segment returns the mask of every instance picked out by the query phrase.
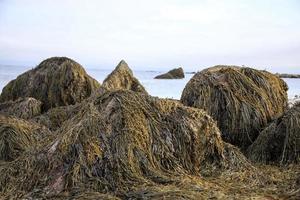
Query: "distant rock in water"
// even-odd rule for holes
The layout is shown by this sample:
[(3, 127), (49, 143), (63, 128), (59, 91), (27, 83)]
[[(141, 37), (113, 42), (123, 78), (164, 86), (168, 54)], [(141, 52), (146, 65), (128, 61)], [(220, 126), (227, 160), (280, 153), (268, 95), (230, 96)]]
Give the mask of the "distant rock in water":
[(0, 98), (0, 102), (18, 99), (20, 97), (33, 97), (39, 100), (43, 103), (42, 112), (54, 107), (68, 105), (77, 103), (90, 96), (91, 93), (101, 85), (98, 82), (89, 76), (81, 65), (71, 59), (64, 57), (53, 57), (43, 61), (35, 68), (20, 75), (14, 80), (10, 82), (4, 87)]
[(275, 74), (281, 78), (300, 78), (300, 74), (283, 74), (277, 73)]
[(287, 106), (288, 101), (287, 94), (288, 87), (284, 81), (277, 76), (265, 71), (261, 71), (245, 67), (231, 66), (217, 66), (203, 70), (195, 74), (192, 79), (188, 82), (183, 91), (181, 98), (181, 102), (185, 105), (200, 108), (206, 111), (217, 121), (224, 140), (245, 150), (257, 137), (261, 129), (265, 127), (270, 122), (283, 114)]
[(296, 104), (300, 102), (300, 95), (295, 95), (293, 98), (289, 99), (289, 107), (291, 107)]
[(42, 102), (34, 98), (28, 97), (24, 97), (26, 98), (21, 97), (14, 101), (12, 101), (12, 100), (1, 103), (0, 104), (0, 112), (1, 114), (10, 115), (21, 118), (26, 119), (30, 119), (36, 116), (41, 114)]
[(253, 144), (249, 147), (248, 152), (248, 157), (252, 160), (256, 162), (260, 162), (266, 164), (274, 163), (281, 164), (300, 163), (300, 103), (296, 103), (294, 106), (287, 111), (280, 117), (267, 126), (268, 127), (263, 130)]
[(155, 79), (181, 79), (185, 77), (183, 69), (180, 67), (178, 68), (173, 69), (168, 72), (167, 73), (156, 76)]
[(121, 89), (130, 90), (135, 92), (139, 92), (147, 94), (146, 90), (145, 89), (141, 84), (137, 78), (135, 78), (132, 71), (124, 60), (122, 60), (116, 67), (112, 73), (107, 76), (102, 85), (105, 88), (109, 90), (117, 90)]

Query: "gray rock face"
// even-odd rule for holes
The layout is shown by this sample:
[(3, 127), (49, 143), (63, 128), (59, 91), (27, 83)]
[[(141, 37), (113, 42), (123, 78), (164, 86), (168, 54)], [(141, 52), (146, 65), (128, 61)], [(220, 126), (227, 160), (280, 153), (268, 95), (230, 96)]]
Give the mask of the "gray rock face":
[(156, 76), (155, 79), (181, 79), (185, 77), (183, 69), (180, 66), (179, 68), (173, 69), (168, 72), (167, 73)]
[(98, 82), (89, 76), (81, 65), (71, 59), (64, 57), (54, 57), (45, 60), (42, 62), (35, 68), (20, 75), (5, 86), (0, 97), (0, 102), (18, 99), (20, 97), (33, 97), (39, 100), (43, 103), (42, 112), (54, 107), (69, 105), (77, 103), (90, 96), (91, 93), (101, 85)]

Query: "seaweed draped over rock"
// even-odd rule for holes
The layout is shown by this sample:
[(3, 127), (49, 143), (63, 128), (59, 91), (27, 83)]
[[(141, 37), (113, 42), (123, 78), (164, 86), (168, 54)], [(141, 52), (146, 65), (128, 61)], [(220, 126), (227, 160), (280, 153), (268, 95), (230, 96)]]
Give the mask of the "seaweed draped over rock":
[(17, 118), (0, 115), (0, 161), (11, 161), (15, 159), (27, 151), (31, 151), (35, 150), (40, 146), (44, 144), (51, 138), (51, 134), (49, 130), (43, 127), (38, 124), (30, 122)]
[(278, 117), (284, 112), (287, 106), (287, 85), (283, 80), (268, 72), (244, 67), (230, 66), (217, 66), (199, 72), (188, 82), (183, 91), (181, 98), (181, 102), (185, 105), (204, 109), (216, 120), (222, 133), (222, 138), (226, 141), (245, 150), (255, 140), (259, 133), (269, 122)]
[(19, 197), (51, 197), (65, 194), (69, 196), (80, 194), (80, 188), (85, 188), (83, 192), (90, 192), (96, 196), (100, 193), (116, 196), (122, 198), (140, 198), (144, 196), (160, 198), (164, 197), (196, 199), (201, 196), (201, 181), (197, 179), (201, 174), (206, 176), (219, 174), (224, 170), (236, 170), (245, 169), (249, 172), (253, 168), (237, 149), (222, 141), (219, 130), (212, 118), (200, 109), (186, 107), (178, 102), (170, 100), (163, 100), (127, 90), (107, 92), (84, 104), (74, 117), (65, 122), (61, 128), (56, 131), (58, 135), (56, 139), (36, 152), (25, 155), (16, 161), (0, 165), (0, 194), (6, 198)]
[(91, 93), (101, 85), (99, 83), (88, 75), (80, 64), (66, 57), (53, 57), (43, 61), (35, 68), (20, 75), (5, 86), (0, 97), (0, 102), (19, 99), (19, 97), (33, 97), (39, 100), (43, 103), (43, 111), (47, 110), (54, 107), (68, 105), (77, 103), (90, 96)]
[(133, 73), (124, 60), (122, 60), (117, 66), (113, 72), (107, 76), (107, 77), (103, 82), (102, 87), (103, 87), (109, 90), (114, 90), (125, 89), (143, 93), (147, 94), (147, 93), (144, 87), (140, 84), (139, 80), (134, 77)]
[(74, 116), (80, 109), (82, 103), (86, 103), (84, 101), (80, 103), (75, 105), (63, 106), (58, 107), (50, 109), (46, 112), (40, 115), (33, 118), (32, 120), (38, 123), (47, 127), (52, 131), (54, 131), (61, 127), (65, 121), (66, 121)]
[(282, 116), (272, 122), (268, 127), (263, 130), (253, 144), (249, 147), (248, 152), (248, 157), (252, 160), (256, 162), (267, 163), (265, 164), (274, 163), (281, 164), (300, 163), (300, 103), (295, 105), (284, 113)]
[(34, 120), (46, 126), (51, 130), (57, 130), (63, 123), (65, 121), (73, 116), (78, 112), (81, 105), (93, 100), (104, 93), (108, 91), (116, 90), (120, 89), (129, 90), (142, 93), (147, 94), (146, 90), (144, 88), (134, 76), (131, 70), (128, 66), (125, 61), (121, 61), (116, 68), (105, 80), (100, 88), (93, 92), (90, 97), (86, 99), (80, 103), (75, 105), (64, 106), (53, 108), (49, 110), (45, 113), (34, 118)]
[(13, 101), (9, 101), (2, 103), (0, 103), (0, 112), (1, 114), (10, 115), (21, 118), (26, 119), (30, 119), (36, 116), (41, 114), (42, 101), (41, 103), (40, 101), (30, 97), (25, 97), (27, 98), (18, 98), (17, 100)]

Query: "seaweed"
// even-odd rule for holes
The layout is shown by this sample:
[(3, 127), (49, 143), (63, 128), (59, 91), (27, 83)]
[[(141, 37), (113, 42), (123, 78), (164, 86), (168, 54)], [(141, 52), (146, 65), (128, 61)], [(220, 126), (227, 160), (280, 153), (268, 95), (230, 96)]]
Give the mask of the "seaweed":
[(108, 90), (113, 90), (126, 89), (147, 94), (147, 93), (144, 87), (140, 84), (139, 80), (135, 78), (131, 69), (129, 68), (127, 63), (123, 60), (121, 60), (114, 70), (107, 76), (103, 82), (102, 87), (106, 88)]
[(255, 141), (248, 149), (247, 155), (252, 161), (268, 164), (279, 164), (284, 165), (294, 163), (300, 163), (300, 104), (296, 104), (288, 110), (280, 117), (272, 122), (263, 130)]
[[(202, 190), (193, 191), (202, 184), (200, 177), (219, 176), (223, 172), (244, 170), (254, 174), (255, 169), (237, 149), (223, 142), (219, 131), (213, 119), (202, 110), (186, 107), (177, 101), (160, 99), (127, 90), (105, 92), (96, 98), (83, 104), (77, 114), (63, 123), (61, 127), (55, 131), (55, 139), (47, 139), (48, 143), (33, 151), (28, 151), (13, 162), (1, 164), (0, 172), (6, 176), (0, 177), (0, 194), (11, 197), (24, 196), (48, 198), (64, 194), (72, 195), (83, 188), (87, 191), (113, 195), (119, 198), (134, 198), (143, 195), (142, 189), (149, 187), (149, 197), (195, 198), (201, 196)], [(178, 187), (183, 184), (181, 179), (187, 179), (191, 183), (183, 188)], [(199, 177), (197, 182), (193, 182), (191, 176)]]
[(0, 113), (6, 115), (11, 115), (20, 118), (26, 119), (30, 119), (36, 116), (41, 114), (42, 102), (40, 102), (40, 101), (30, 97), (26, 97), (28, 98), (18, 98), (17, 100), (13, 101), (9, 101), (2, 103), (0, 103)]
[(287, 107), (287, 92), (288, 87), (284, 81), (271, 73), (244, 67), (232, 66), (216, 66), (199, 72), (188, 82), (183, 91), (181, 98), (181, 102), (185, 105), (200, 108), (205, 110), (216, 120), (221, 131), (223, 140), (239, 147), (244, 151), (248, 146), (252, 144), (259, 134), (259, 132), (273, 120), (282, 115)]
[(3, 89), (0, 98), (0, 102), (18, 99), (20, 97), (32, 97), (42, 102), (42, 112), (46, 111), (51, 108), (55, 107), (68, 105), (77, 103), (90, 96), (93, 91), (100, 87), (99, 83), (88, 75), (80, 64), (66, 57), (52, 57), (43, 61), (35, 68), (20, 75), (14, 80), (10, 81)]

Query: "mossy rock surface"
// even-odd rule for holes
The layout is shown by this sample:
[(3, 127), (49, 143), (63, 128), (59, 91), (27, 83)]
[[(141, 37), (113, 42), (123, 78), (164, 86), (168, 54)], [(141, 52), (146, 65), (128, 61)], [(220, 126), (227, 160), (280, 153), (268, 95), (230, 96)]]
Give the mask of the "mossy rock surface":
[(287, 107), (288, 98), (287, 97), (287, 91), (288, 87), (284, 81), (278, 77), (266, 71), (261, 71), (246, 67), (230, 66), (216, 66), (197, 73), (193, 77), (187, 84), (184, 89), (181, 98), (181, 102), (185, 105), (200, 108), (208, 112), (217, 122), (222, 133), (222, 137), (225, 141), (237, 146), (244, 150), (255, 141), (261, 130), (270, 122), (283, 114)]
[(52, 140), (38, 150), (22, 156), (16, 162), (0, 165), (0, 173), (5, 175), (0, 177), (0, 194), (5, 197), (23, 197), (34, 198), (67, 197), (78, 198), (85, 194), (91, 194), (93, 197), (131, 199), (146, 197), (150, 198), (185, 199), (198, 199), (206, 195), (208, 190), (203, 194), (203, 181), (200, 176), (218, 176), (224, 172), (234, 172), (243, 170), (250, 174), (253, 172), (254, 168), (236, 148), (222, 141), (220, 132), (212, 118), (200, 109), (186, 107), (177, 101), (160, 99), (128, 90), (106, 92), (100, 96), (84, 103), (76, 114), (55, 131), (56, 139)]
[(280, 117), (268, 125), (268, 127), (263, 130), (255, 141), (249, 148), (247, 153), (249, 158), (255, 162), (258, 162), (266, 164), (287, 164), (296, 163), (300, 164), (300, 103), (296, 104), (288, 110)]
[(147, 94), (147, 93), (145, 89), (141, 84), (137, 78), (135, 78), (132, 71), (124, 60), (122, 60), (116, 67), (113, 72), (106, 77), (106, 78), (103, 82), (102, 87), (106, 88), (108, 90), (121, 90), (119, 89), (129, 90), (142, 93)]
[(20, 75), (5, 86), (0, 97), (0, 102), (18, 99), (20, 97), (32, 97), (43, 102), (42, 112), (54, 107), (69, 105), (77, 103), (90, 96), (92, 92), (100, 86), (98, 82), (89, 76), (81, 65), (71, 59), (64, 57), (53, 57), (43, 61), (35, 68)]
[(183, 68), (180, 67), (178, 68), (173, 69), (166, 73), (156, 76), (155, 79), (183, 79), (185, 77), (184, 73)]
[(25, 119), (30, 119), (36, 116), (41, 114), (42, 104), (42, 102), (33, 98), (29, 97), (24, 97), (26, 98), (18, 98), (17, 100), (13, 101), (9, 101), (1, 103), (0, 104), (0, 113), (2, 114), (9, 115)]

